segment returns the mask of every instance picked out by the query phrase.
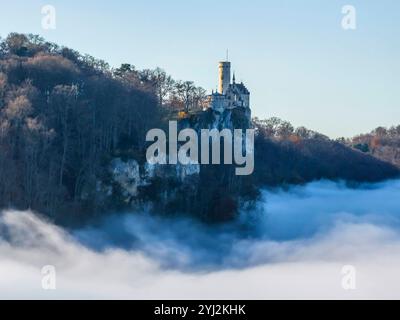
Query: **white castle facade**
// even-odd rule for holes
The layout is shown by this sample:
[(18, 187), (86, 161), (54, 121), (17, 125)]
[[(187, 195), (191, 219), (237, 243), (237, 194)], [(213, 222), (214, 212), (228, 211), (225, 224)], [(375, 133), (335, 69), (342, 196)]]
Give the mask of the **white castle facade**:
[(231, 63), (227, 61), (219, 62), (219, 81), (218, 88), (217, 92), (213, 92), (209, 97), (209, 107), (218, 112), (222, 112), (226, 110), (229, 110), (237, 108), (244, 108), (250, 114), (250, 93), (243, 83), (236, 83), (234, 74), (231, 82)]

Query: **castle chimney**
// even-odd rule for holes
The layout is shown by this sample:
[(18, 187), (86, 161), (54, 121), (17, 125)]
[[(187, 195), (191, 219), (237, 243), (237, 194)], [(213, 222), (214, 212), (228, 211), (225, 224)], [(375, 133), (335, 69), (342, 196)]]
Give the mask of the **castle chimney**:
[(227, 61), (225, 61), (219, 63), (219, 81), (218, 92), (221, 94), (226, 94), (226, 92), (230, 84), (231, 80), (231, 63)]

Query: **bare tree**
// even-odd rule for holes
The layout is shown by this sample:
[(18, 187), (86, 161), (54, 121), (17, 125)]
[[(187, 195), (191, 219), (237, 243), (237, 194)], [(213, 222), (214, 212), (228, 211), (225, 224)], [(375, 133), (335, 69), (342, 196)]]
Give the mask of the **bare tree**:
[(60, 123), (61, 128), (62, 146), (62, 152), (60, 165), (59, 178), (59, 185), (61, 186), (63, 183), (63, 179), (65, 167), (69, 150), (73, 147), (70, 145), (71, 131), (72, 127), (71, 122), (71, 112), (77, 102), (78, 90), (77, 86), (73, 85), (71, 86), (56, 86), (52, 93), (52, 100), (58, 111), (58, 115)]
[(185, 108), (185, 112), (189, 112), (190, 107), (193, 102), (193, 97), (195, 93), (196, 88), (193, 82), (191, 81), (178, 81), (175, 86), (177, 96), (182, 100)]
[(173, 93), (174, 87), (175, 82), (170, 75), (167, 75), (165, 71), (159, 68), (158, 68), (154, 70), (153, 78), (155, 82), (157, 94), (159, 102), (159, 106), (163, 106), (164, 104), (165, 99), (167, 99)]
[(193, 98), (193, 105), (195, 109), (202, 109), (205, 107), (206, 97), (206, 90), (201, 87), (197, 87), (194, 89)]

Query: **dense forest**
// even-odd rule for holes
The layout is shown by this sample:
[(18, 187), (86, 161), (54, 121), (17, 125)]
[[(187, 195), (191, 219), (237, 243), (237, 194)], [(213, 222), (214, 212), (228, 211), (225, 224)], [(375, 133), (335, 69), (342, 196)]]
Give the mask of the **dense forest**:
[(99, 178), (104, 175), (105, 164), (114, 153), (128, 145), (131, 153), (141, 153), (145, 145), (145, 137), (148, 130), (159, 126), (166, 113), (165, 104), (170, 109), (199, 108), (205, 96), (205, 91), (189, 82), (175, 81), (162, 70), (137, 70), (127, 63), (114, 71), (105, 62), (44, 40), (35, 35), (11, 34), (0, 43), (0, 182), (0, 205), (35, 209), (42, 212), (54, 213), (58, 210), (95, 211), (98, 203), (96, 188)]
[[(47, 41), (38, 36), (13, 33), (0, 42), (0, 206), (35, 210), (61, 223), (69, 223), (116, 210), (122, 211), (151, 203), (154, 212), (168, 214), (184, 213), (197, 216), (208, 221), (224, 221), (232, 218), (240, 207), (257, 199), (259, 187), (296, 183), (303, 183), (317, 179), (342, 179), (359, 182), (378, 181), (399, 175), (397, 167), (302, 127), (295, 129), (288, 123), (275, 118), (264, 120), (255, 119), (251, 124), (243, 124), (238, 110), (228, 117), (242, 125), (256, 127), (255, 172), (251, 177), (236, 177), (231, 166), (201, 166), (197, 174), (181, 177), (168, 173), (172, 169), (166, 167), (162, 174), (153, 174), (140, 183), (134, 196), (127, 197), (124, 185), (114, 179), (110, 165), (120, 158), (123, 164), (133, 160), (138, 164), (139, 175), (143, 175), (145, 166), (146, 132), (152, 128), (165, 128), (169, 120), (184, 112), (187, 116), (182, 121), (193, 127), (216, 117), (211, 110), (201, 112), (206, 105), (206, 91), (190, 81), (176, 81), (162, 69), (139, 70), (129, 63), (113, 69), (105, 62)], [(359, 145), (372, 144), (360, 140)]]
[(256, 164), (264, 163), (262, 167), (256, 165), (255, 178), (262, 184), (275, 185), (301, 183), (322, 179), (341, 180), (352, 182), (374, 182), (399, 176), (399, 170), (394, 166), (345, 145), (340, 141), (334, 141), (319, 133), (303, 127), (295, 128), (289, 123), (276, 118), (266, 120), (254, 119), (254, 124), (259, 132), (256, 142)]

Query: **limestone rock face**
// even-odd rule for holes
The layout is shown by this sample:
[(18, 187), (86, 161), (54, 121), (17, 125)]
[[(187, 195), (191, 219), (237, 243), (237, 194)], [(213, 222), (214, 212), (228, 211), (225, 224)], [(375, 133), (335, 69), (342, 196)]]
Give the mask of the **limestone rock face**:
[[(172, 202), (179, 206), (183, 198), (196, 197), (200, 189), (204, 197), (204, 192), (212, 194), (214, 191), (207, 191), (207, 187), (201, 182), (201, 175), (209, 175), (207, 171), (214, 170), (209, 166), (203, 166), (197, 162), (184, 165), (179, 163), (175, 165), (153, 164), (146, 161), (141, 161), (127, 157), (122, 158), (117, 157), (111, 160), (109, 167), (109, 172), (111, 179), (106, 185), (103, 181), (101, 184), (102, 189), (107, 191), (108, 196), (114, 196), (118, 198), (124, 203), (132, 207), (149, 200), (157, 205), (166, 204)], [(187, 128), (191, 128), (199, 133), (203, 129), (215, 129), (220, 130), (227, 129), (231, 130), (238, 129), (246, 129), (250, 127), (250, 122), (244, 108), (238, 108), (236, 109), (226, 110), (221, 113), (210, 109), (195, 116), (188, 119), (181, 120), (178, 124), (178, 131)]]
[(137, 196), (138, 186), (143, 183), (140, 174), (140, 170), (138, 162), (132, 159), (125, 162), (119, 158), (115, 158), (111, 163), (111, 169), (113, 179), (123, 190), (124, 195), (128, 197), (132, 197)]

